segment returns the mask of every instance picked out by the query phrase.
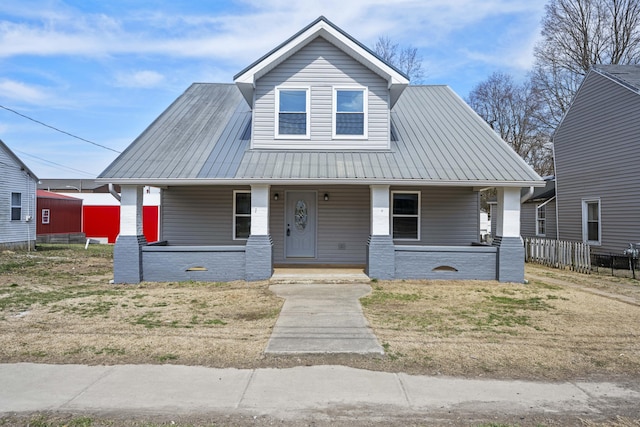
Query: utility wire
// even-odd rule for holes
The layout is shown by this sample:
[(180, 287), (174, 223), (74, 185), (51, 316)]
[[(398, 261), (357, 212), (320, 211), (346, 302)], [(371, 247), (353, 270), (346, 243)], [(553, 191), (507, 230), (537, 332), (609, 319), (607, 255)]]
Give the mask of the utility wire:
[(111, 148), (91, 141), (83, 138), (49, 125), (37, 120), (16, 111), (10, 108), (0, 105), (0, 108), (4, 109), (22, 117), (44, 126), (67, 135), (80, 140), (91, 144), (114, 152), (120, 154), (121, 152)]
[(66, 166), (37, 156), (24, 152), (20, 150), (14, 149), (14, 151), (19, 153), (22, 155), (36, 159), (42, 162), (50, 164), (64, 168), (72, 171), (81, 173), (85, 174), (89, 176), (95, 177), (95, 174)]

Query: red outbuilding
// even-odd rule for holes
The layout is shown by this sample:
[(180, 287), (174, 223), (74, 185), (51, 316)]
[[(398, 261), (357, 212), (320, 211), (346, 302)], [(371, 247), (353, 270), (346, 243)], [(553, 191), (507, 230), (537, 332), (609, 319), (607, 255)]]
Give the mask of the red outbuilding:
[[(120, 229), (120, 203), (110, 193), (80, 193), (76, 196), (83, 198), (83, 231), (88, 238), (96, 239), (106, 243), (115, 243), (117, 237)], [(158, 241), (159, 221), (160, 195), (158, 191), (144, 194), (143, 215), (143, 232), (148, 242)]]
[[(111, 191), (120, 192), (119, 186), (115, 186), (111, 189), (105, 184), (86, 179), (41, 179), (38, 186), (46, 193), (53, 194), (61, 198), (81, 200), (81, 213), (78, 218), (78, 229), (82, 231), (84, 237), (104, 243), (115, 243), (120, 229), (120, 202)], [(148, 242), (158, 241), (159, 236), (160, 198), (160, 189), (146, 186), (143, 201), (143, 232)], [(80, 243), (86, 243), (83, 239)]]
[(83, 203), (82, 199), (77, 198), (42, 190), (37, 190), (37, 222), (36, 227), (37, 243), (44, 243), (54, 242), (59, 243), (83, 243), (85, 238), (82, 232), (82, 215)]

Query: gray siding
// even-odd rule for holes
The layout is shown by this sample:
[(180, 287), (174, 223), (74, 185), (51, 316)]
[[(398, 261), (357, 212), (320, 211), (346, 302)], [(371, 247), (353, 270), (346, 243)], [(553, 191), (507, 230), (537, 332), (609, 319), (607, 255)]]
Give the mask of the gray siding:
[[(28, 241), (33, 247), (36, 239), (36, 222), (35, 218), (36, 206), (36, 182), (26, 171), (22, 170), (22, 165), (18, 164), (12, 154), (5, 149), (4, 145), (0, 143), (0, 247), (18, 247), (25, 246)], [(11, 192), (21, 193), (22, 208), (21, 221), (11, 221)], [(24, 221), (28, 214), (34, 219), (29, 222)]]
[(161, 216), (161, 233), (160, 240), (166, 240), (171, 245), (194, 245), (198, 246), (221, 245), (245, 245), (246, 240), (233, 240), (233, 190), (250, 190), (250, 187), (195, 186), (193, 187), (173, 187), (163, 190)]
[[(349, 186), (301, 187), (296, 186), (285, 188), (272, 186), (270, 230), (274, 246), (274, 263), (279, 264), (286, 263), (284, 243), (286, 227), (284, 216), (285, 200), (284, 196), (287, 189), (292, 190), (304, 190), (317, 191), (317, 257), (313, 262), (337, 264), (351, 264), (364, 265), (366, 261), (366, 248), (370, 230), (370, 190), (368, 186)], [(279, 201), (274, 201), (273, 196), (276, 192), (280, 195)], [(330, 194), (330, 201), (324, 201), (324, 193)]]
[[(358, 147), (366, 149), (389, 148), (389, 97), (386, 81), (322, 38), (317, 38), (257, 81), (253, 119), (253, 148), (288, 148), (295, 147), (324, 149)], [(332, 108), (333, 86), (356, 85), (368, 88), (368, 140), (358, 140), (332, 139)], [(286, 84), (293, 85), (310, 86), (310, 140), (275, 139), (275, 87)]]
[[(271, 188), (270, 203), (270, 233), (273, 243), (273, 259), (275, 264), (294, 262), (285, 258), (285, 225), (284, 210), (287, 190), (308, 190), (317, 192), (317, 254), (315, 259), (298, 261), (306, 263), (365, 265), (367, 255), (367, 244), (370, 232), (370, 190), (368, 186), (336, 186), (314, 187), (307, 186), (275, 187)], [(212, 245), (245, 245), (246, 241), (232, 239), (233, 190), (249, 190), (249, 187), (174, 187), (163, 191), (161, 230), (161, 240), (166, 240), (171, 245), (207, 246)], [(469, 188), (406, 187), (391, 190), (421, 191), (421, 241), (395, 241), (400, 245), (424, 245), (467, 246), (479, 239), (479, 227), (478, 218), (479, 200), (478, 193)], [(329, 194), (329, 201), (324, 200), (324, 193)], [(280, 196), (278, 201), (273, 200), (276, 193)]]
[(557, 239), (556, 208), (556, 203), (554, 199), (546, 204), (546, 231), (544, 236), (536, 236), (536, 208), (545, 202), (530, 202), (522, 204), (520, 217), (521, 225), (521, 237), (542, 237), (550, 239)]
[(426, 245), (449, 246), (466, 246), (479, 241), (479, 193), (470, 188), (456, 187), (423, 187), (419, 188), (403, 187), (392, 187), (391, 191), (421, 191), (421, 241), (414, 241), (396, 240), (395, 243), (399, 245)]
[(536, 237), (535, 228), (535, 214), (537, 203), (526, 203), (521, 205), (520, 216), (520, 233), (522, 237)]
[(640, 202), (638, 166), (640, 159), (640, 95), (592, 71), (583, 83), (569, 111), (554, 137), (557, 187), (558, 219), (560, 239), (582, 241), (582, 199), (587, 198), (601, 198), (602, 245), (592, 247), (593, 252), (621, 253), (629, 242), (640, 242)]

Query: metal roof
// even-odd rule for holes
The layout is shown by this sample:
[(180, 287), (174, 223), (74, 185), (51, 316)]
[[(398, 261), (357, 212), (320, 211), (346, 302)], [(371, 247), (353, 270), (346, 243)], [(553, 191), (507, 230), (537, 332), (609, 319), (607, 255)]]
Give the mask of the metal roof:
[(640, 65), (596, 65), (592, 68), (601, 74), (606, 76), (623, 85), (640, 93)]
[(93, 191), (105, 185), (105, 183), (95, 181), (95, 179), (41, 179), (38, 183), (38, 189), (49, 191), (61, 191), (65, 192), (70, 191), (76, 191), (80, 192), (89, 191)]
[[(544, 187), (539, 187), (535, 188), (533, 194), (525, 202), (539, 202), (548, 200), (552, 198), (556, 195), (555, 184), (555, 176), (550, 178), (545, 178), (546, 183)], [(524, 196), (529, 191), (526, 188), (522, 190), (521, 195)]]
[(58, 199), (63, 200), (69, 200), (78, 202), (82, 203), (82, 199), (77, 198), (61, 194), (38, 189), (36, 194), (38, 198)]
[(387, 183), (438, 185), (528, 185), (541, 184), (540, 177), (460, 98), (448, 86), (408, 86), (391, 112), (392, 139), (390, 150), (380, 151), (330, 150), (254, 150), (250, 148), (251, 111), (236, 86), (223, 84), (193, 84), (132, 143), (98, 178), (104, 182), (166, 185), (228, 182), (240, 180), (247, 182), (286, 182)]
[(135, 178), (176, 179), (197, 177), (212, 152), (219, 143), (224, 143), (225, 139), (220, 137), (231, 131), (228, 127), (236, 109), (241, 108), (242, 96), (234, 84), (200, 84), (194, 83), (178, 98), (121, 154), (97, 178)]

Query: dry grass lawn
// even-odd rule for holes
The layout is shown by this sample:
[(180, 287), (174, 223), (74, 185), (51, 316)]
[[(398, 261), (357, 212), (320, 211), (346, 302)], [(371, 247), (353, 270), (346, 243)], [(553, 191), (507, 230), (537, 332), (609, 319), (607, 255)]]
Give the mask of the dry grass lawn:
[(640, 296), (638, 281), (575, 274), (528, 265), (534, 278), (526, 285), (491, 282), (409, 281), (371, 282), (373, 293), (362, 299), (363, 309), (375, 333), (387, 352), (385, 358), (348, 355), (294, 356), (266, 356), (262, 354), (283, 302), (269, 291), (267, 282), (200, 283), (196, 282), (129, 285), (111, 285), (112, 247), (92, 245), (86, 252), (83, 246), (46, 245), (31, 254), (6, 251), (0, 254), (0, 362), (83, 363), (88, 364), (167, 363), (244, 368), (293, 366), (303, 364), (340, 364), (369, 369), (415, 373), (533, 379), (618, 378), (640, 378), (640, 306), (622, 302), (583, 291), (575, 286), (596, 287), (613, 293)]

